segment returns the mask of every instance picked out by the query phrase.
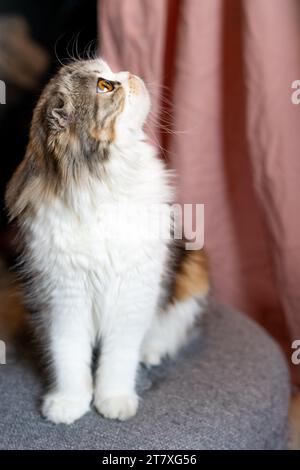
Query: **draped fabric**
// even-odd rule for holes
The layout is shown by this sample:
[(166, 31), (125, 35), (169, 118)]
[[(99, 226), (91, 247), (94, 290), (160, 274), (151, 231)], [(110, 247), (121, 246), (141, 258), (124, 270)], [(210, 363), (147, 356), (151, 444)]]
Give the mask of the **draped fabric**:
[[(205, 203), (205, 244), (210, 260), (214, 294), (219, 299), (242, 310), (265, 326), (282, 345), (289, 357), (291, 353), (291, 342), (300, 337), (300, 105), (291, 103), (292, 83), (300, 77), (300, 0), (99, 0), (100, 53), (115, 70), (128, 70), (143, 77), (153, 95), (153, 113), (157, 122), (165, 123), (165, 116), (169, 117), (172, 133), (165, 134), (163, 125), (150, 127), (149, 135), (162, 151), (162, 155), (178, 173), (178, 199), (183, 203)], [(293, 372), (296, 380), (299, 371), (296, 367)]]

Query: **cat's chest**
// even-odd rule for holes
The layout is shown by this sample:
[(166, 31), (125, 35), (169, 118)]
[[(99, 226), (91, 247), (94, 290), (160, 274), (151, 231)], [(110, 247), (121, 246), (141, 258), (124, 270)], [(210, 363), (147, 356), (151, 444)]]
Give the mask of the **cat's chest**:
[(156, 225), (155, 220), (159, 220), (158, 214), (154, 214), (145, 208), (126, 204), (109, 204), (101, 204), (97, 207), (87, 208), (80, 213), (71, 211), (60, 205), (49, 207), (41, 207), (31, 223), (32, 242), (36, 249), (44, 252), (47, 257), (60, 257), (78, 265), (90, 266), (94, 264), (124, 266), (133, 263), (143, 256), (150, 257), (155, 236), (150, 235)]

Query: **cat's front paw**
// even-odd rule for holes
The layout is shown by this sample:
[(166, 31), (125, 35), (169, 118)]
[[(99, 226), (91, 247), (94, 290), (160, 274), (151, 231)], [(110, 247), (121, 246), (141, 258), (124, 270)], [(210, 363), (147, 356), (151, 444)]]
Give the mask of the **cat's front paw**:
[(60, 392), (52, 392), (45, 396), (43, 401), (42, 408), (42, 415), (47, 419), (57, 424), (62, 423), (66, 424), (70, 424), (85, 414), (90, 408), (91, 396), (86, 394), (75, 396)]
[(96, 394), (94, 404), (99, 413), (106, 418), (113, 419), (117, 419), (123, 421), (128, 419), (132, 417), (136, 414), (138, 406), (138, 395), (134, 394), (113, 396), (113, 397), (103, 399)]

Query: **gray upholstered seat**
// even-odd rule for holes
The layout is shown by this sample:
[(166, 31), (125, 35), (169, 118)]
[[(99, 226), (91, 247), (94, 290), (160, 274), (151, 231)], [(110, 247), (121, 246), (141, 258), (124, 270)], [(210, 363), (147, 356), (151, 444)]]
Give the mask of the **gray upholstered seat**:
[(139, 411), (135, 418), (123, 423), (104, 420), (93, 411), (71, 426), (55, 425), (41, 418), (38, 408), (41, 386), (40, 378), (27, 357), (18, 352), (8, 351), (8, 364), (0, 366), (0, 449), (242, 449), (280, 449), (286, 447), (289, 388), (289, 378), (287, 368), (279, 349), (266, 333), (251, 321), (241, 315), (221, 306), (213, 305), (204, 318), (201, 338), (195, 339), (175, 362), (167, 362), (162, 366), (149, 371), (141, 370), (139, 380), (139, 388), (142, 399)]

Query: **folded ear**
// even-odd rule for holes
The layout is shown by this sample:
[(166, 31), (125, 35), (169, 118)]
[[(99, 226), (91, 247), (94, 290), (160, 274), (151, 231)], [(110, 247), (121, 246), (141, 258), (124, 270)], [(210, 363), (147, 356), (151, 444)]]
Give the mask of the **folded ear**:
[(69, 125), (71, 116), (70, 109), (67, 102), (66, 98), (62, 93), (58, 93), (51, 99), (48, 108), (48, 119), (50, 127), (55, 130), (58, 131), (66, 129)]

